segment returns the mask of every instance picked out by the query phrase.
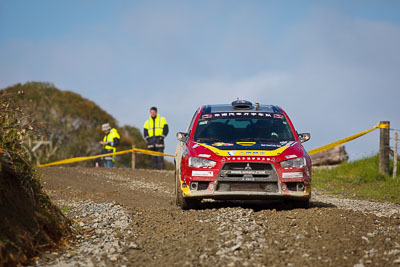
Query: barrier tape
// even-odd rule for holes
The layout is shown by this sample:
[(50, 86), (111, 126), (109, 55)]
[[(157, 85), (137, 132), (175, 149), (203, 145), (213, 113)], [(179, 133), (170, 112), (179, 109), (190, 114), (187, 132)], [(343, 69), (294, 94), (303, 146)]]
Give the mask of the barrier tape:
[[(113, 153), (104, 154), (92, 156), (82, 157), (71, 158), (50, 163), (38, 165), (38, 167), (44, 167), (58, 165), (66, 164), (83, 161), (109, 156), (118, 155), (129, 153), (135, 151), (142, 154), (145, 154), (157, 156), (175, 157), (174, 155), (142, 149), (135, 148), (133, 149), (125, 150)], [(390, 124), (379, 124), (370, 129), (356, 134), (342, 139), (324, 146), (308, 151), (308, 154), (311, 155), (333, 148), (337, 146), (355, 139), (360, 137), (379, 128), (384, 129), (388, 129)], [(0, 154), (3, 152), (0, 148)]]
[(92, 156), (82, 157), (71, 158), (58, 161), (50, 163), (38, 165), (38, 167), (43, 167), (59, 165), (66, 164), (83, 161), (109, 156), (125, 154), (125, 153), (138, 152), (138, 153), (151, 155), (158, 156), (175, 157), (174, 155), (168, 154), (165, 153), (152, 151), (143, 149), (133, 148), (134, 149), (125, 150), (113, 153), (104, 154)]
[(330, 149), (342, 144), (350, 141), (360, 137), (379, 128), (383, 129), (387, 129), (389, 128), (389, 124), (379, 124), (370, 129), (356, 134), (342, 139), (324, 146), (308, 151), (308, 154), (311, 155)]

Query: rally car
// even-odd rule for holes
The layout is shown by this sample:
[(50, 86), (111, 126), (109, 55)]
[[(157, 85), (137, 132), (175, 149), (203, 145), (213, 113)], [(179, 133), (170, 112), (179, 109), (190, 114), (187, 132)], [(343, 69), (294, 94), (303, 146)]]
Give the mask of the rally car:
[(310, 133), (298, 134), (286, 113), (279, 106), (254, 104), (244, 100), (237, 100), (230, 104), (218, 105), (206, 105), (198, 108), (193, 117), (186, 132), (177, 133), (178, 143), (175, 156), (176, 178), (176, 203), (183, 209), (195, 208), (202, 199), (245, 200), (281, 199), (287, 201), (297, 207), (308, 208), (311, 192), (311, 159), (301, 143), (310, 139)]

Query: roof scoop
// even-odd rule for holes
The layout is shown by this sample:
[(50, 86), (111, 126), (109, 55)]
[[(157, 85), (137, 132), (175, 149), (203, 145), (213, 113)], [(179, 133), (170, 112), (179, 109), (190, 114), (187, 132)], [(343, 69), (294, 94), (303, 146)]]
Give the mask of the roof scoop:
[(233, 108), (236, 109), (241, 110), (250, 109), (254, 106), (253, 105), (250, 101), (244, 100), (238, 100), (240, 99), (233, 101), (232, 104)]

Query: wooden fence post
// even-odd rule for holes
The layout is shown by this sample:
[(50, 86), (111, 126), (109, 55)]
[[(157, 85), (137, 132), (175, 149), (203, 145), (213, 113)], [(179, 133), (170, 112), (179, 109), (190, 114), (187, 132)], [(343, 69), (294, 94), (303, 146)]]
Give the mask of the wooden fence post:
[(398, 149), (397, 151), (398, 145), (398, 133), (396, 130), (395, 135), (395, 143), (394, 148), (393, 165), (393, 179), (396, 179), (397, 175), (397, 161)]
[[(135, 151), (132, 151), (132, 155), (131, 166), (132, 169), (135, 169)], [(132, 149), (135, 149), (135, 145), (132, 145)]]
[(380, 124), (388, 124), (389, 126), (388, 128), (380, 128), (380, 138), (379, 159), (379, 170), (382, 174), (387, 175), (389, 174), (389, 155), (390, 145), (389, 147), (390, 132), (389, 128), (390, 128), (390, 122), (388, 121), (381, 121)]

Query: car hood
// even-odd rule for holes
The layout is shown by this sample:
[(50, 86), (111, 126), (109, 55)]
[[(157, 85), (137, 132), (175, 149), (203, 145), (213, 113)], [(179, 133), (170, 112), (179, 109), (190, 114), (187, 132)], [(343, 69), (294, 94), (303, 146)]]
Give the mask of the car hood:
[(304, 150), (301, 144), (297, 141), (271, 142), (267, 142), (263, 141), (259, 142), (246, 142), (224, 143), (223, 142), (203, 143), (191, 141), (187, 145), (191, 155), (198, 157), (219, 159), (217, 157), (242, 156), (254, 156), (258, 157), (261, 156), (274, 157), (278, 161), (304, 156)]

